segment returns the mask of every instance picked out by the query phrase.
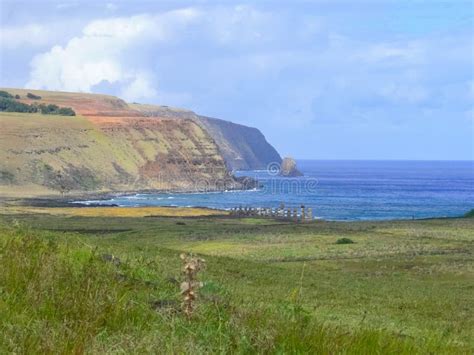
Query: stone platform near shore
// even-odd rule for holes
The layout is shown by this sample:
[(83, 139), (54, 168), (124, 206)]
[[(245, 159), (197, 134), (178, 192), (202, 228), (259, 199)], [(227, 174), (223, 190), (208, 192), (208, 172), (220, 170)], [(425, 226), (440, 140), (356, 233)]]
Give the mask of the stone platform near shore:
[(240, 207), (231, 209), (230, 214), (231, 216), (242, 217), (256, 216), (263, 217), (282, 219), (291, 220), (297, 222), (304, 222), (313, 220), (313, 212), (311, 207), (306, 208), (303, 204), (298, 208), (285, 208), (284, 204), (282, 204), (277, 208), (266, 208), (258, 207), (260, 208), (248, 207)]

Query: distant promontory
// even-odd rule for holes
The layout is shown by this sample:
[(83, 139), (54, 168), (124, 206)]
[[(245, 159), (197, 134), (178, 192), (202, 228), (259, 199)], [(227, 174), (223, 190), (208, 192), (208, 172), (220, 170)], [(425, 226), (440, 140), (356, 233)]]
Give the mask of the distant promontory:
[(298, 170), (296, 162), (293, 158), (289, 157), (285, 157), (282, 162), (281, 165), (280, 172), (280, 176), (287, 177), (299, 177), (304, 175)]

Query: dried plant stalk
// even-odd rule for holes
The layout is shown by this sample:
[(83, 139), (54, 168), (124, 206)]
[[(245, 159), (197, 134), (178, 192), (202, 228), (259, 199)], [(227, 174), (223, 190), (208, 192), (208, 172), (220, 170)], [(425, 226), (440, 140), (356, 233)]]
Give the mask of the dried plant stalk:
[(194, 257), (191, 254), (187, 255), (183, 253), (179, 256), (183, 261), (184, 265), (183, 268), (184, 280), (181, 284), (181, 294), (183, 297), (183, 302), (182, 304), (183, 310), (187, 317), (190, 318), (195, 310), (199, 287), (200, 288), (204, 285), (198, 281), (197, 276), (198, 272), (202, 270), (205, 266), (205, 260), (200, 258)]

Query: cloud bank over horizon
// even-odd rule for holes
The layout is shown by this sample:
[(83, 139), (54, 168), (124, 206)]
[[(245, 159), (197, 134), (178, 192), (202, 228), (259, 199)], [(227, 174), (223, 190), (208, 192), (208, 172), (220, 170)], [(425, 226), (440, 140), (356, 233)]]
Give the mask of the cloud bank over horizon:
[(288, 154), (301, 158), (356, 159), (473, 159), (474, 89), (473, 67), (472, 8), (468, 2), (422, 4), (365, 1), (352, 6), (350, 2), (295, 3), (291, 6), (278, 3), (258, 5), (239, 3), (225, 5), (205, 2), (199, 5), (183, 2), (174, 7), (168, 3), (112, 2), (103, 3), (75, 2), (67, 3), (49, 2), (45, 9), (26, 2), (19, 6), (7, 0), (0, 30), (1, 66), (1, 85), (53, 90), (107, 93), (117, 95), (127, 100), (185, 107), (200, 113), (258, 127), (284, 156)]

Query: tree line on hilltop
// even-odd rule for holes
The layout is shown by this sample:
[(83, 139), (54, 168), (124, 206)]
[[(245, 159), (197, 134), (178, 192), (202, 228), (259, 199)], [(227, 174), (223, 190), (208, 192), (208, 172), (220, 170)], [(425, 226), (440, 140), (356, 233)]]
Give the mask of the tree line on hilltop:
[[(18, 94), (14, 96), (6, 91), (0, 91), (0, 111), (9, 112), (33, 113), (37, 113), (53, 115), (76, 116), (75, 112), (72, 108), (68, 107), (60, 107), (54, 104), (37, 104), (39, 103), (27, 104), (22, 102), (16, 101), (21, 98)], [(28, 92), (27, 98), (34, 100), (40, 100), (41, 97)]]

